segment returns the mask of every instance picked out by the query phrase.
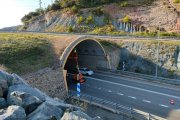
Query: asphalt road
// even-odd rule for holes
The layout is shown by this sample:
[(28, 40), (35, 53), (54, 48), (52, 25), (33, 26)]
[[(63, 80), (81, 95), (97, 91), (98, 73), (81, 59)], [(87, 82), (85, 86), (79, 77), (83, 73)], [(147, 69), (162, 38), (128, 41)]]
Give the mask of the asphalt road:
[[(150, 113), (161, 117), (167, 118), (169, 114), (172, 110), (176, 110), (180, 111), (180, 89), (157, 85), (158, 84), (153, 84), (145, 82), (138, 81), (130, 79), (127, 80), (117, 76), (112, 76), (100, 73), (99, 73), (94, 74), (94, 75), (86, 77), (87, 81), (82, 85), (81, 86), (81, 92), (92, 96), (100, 98), (129, 107), (130, 107)], [(171, 98), (175, 101), (174, 105), (170, 104), (170, 103)], [(70, 89), (76, 90), (75, 86), (74, 86)]]

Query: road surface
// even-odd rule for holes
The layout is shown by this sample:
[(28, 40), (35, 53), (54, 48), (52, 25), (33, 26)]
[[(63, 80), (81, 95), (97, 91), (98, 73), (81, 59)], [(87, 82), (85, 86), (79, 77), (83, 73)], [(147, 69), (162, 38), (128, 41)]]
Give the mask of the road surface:
[[(95, 75), (89, 76), (86, 77), (87, 81), (82, 85), (81, 86), (81, 92), (89, 95), (117, 103), (118, 103), (125, 106), (130, 107), (150, 113), (161, 117), (167, 118), (171, 110), (180, 110), (180, 89), (167, 87), (158, 85), (145, 82), (137, 81), (132, 79), (126, 80), (120, 77), (116, 76), (107, 75), (102, 73), (96, 73)], [(174, 105), (170, 104), (170, 103), (171, 98), (175, 101)], [(71, 89), (76, 90), (75, 86), (71, 87)]]

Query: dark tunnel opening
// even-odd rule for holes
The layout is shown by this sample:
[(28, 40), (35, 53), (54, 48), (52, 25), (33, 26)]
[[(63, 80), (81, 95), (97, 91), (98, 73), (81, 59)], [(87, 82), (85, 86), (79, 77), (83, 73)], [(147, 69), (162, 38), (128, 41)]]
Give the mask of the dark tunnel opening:
[(85, 40), (76, 45), (70, 53), (67, 60), (66, 61), (64, 68), (64, 70), (67, 70), (67, 74), (66, 78), (68, 87), (73, 83), (74, 76), (72, 75), (77, 74), (79, 73), (78, 67), (79, 68), (87, 68), (92, 70), (96, 70), (97, 67), (103, 67), (108, 68), (108, 60), (107, 60), (105, 52), (102, 46), (97, 41), (93, 40)]

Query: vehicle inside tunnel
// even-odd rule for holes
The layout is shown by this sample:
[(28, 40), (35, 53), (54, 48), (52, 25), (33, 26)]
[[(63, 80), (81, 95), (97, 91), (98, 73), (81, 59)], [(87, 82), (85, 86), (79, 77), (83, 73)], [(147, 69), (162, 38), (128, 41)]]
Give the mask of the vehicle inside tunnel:
[(68, 86), (72, 84), (73, 83), (77, 83), (77, 81), (78, 80), (79, 80), (78, 82), (83, 83), (85, 82), (85, 80), (83, 76), (79, 71), (80, 68), (87, 68), (92, 70), (96, 70), (99, 67), (103, 67), (108, 68), (108, 62), (105, 51), (104, 50), (100, 43), (94, 40), (83, 40), (74, 47), (70, 52), (66, 61), (64, 68), (64, 70), (67, 70), (67, 77), (66, 75), (67, 84)]

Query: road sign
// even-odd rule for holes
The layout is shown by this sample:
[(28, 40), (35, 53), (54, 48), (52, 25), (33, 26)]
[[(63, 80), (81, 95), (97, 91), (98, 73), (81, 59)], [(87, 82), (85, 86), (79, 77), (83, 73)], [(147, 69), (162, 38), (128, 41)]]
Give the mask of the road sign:
[(80, 83), (77, 83), (77, 97), (80, 97), (80, 91), (81, 93), (80, 87)]

